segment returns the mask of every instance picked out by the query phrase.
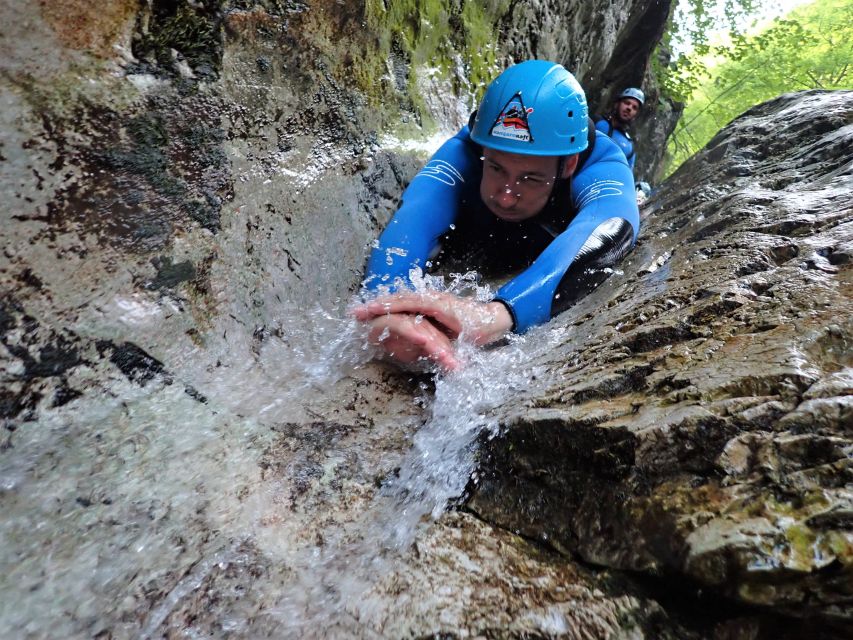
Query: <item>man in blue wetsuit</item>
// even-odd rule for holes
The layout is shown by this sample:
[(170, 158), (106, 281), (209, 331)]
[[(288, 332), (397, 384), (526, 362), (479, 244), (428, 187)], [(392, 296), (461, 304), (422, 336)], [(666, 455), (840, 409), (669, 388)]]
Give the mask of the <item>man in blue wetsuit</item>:
[(630, 167), (634, 168), (636, 157), (636, 148), (628, 130), (638, 115), (644, 103), (644, 94), (641, 89), (630, 87), (621, 92), (617, 98), (610, 113), (605, 116), (599, 116), (595, 118), (596, 129), (613, 139), (625, 155)]
[[(585, 95), (574, 77), (560, 65), (545, 61), (528, 61), (510, 67), (491, 83), (480, 105), (467, 126), (445, 143), (405, 189), (400, 207), (380, 237), (369, 258), (364, 287), (379, 296), (353, 309), (354, 316), (370, 325), (370, 340), (400, 362), (428, 359), (449, 370), (460, 366), (452, 345), (460, 337), (478, 345), (493, 343), (512, 331), (521, 333), (561, 312), (599, 285), (633, 246), (640, 226), (632, 175), (622, 151), (605, 135), (596, 132), (589, 118)], [(441, 247), (473, 248), (493, 266), (504, 266), (504, 275), (523, 269), (499, 288), (492, 301), (482, 302), (442, 292), (411, 291), (411, 270), (425, 269)]]

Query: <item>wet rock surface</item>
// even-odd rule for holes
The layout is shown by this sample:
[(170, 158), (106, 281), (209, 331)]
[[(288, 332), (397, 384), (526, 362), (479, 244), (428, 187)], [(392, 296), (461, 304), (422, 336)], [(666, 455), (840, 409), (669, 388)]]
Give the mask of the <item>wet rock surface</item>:
[[(674, 217), (657, 216), (627, 269), (590, 304), (609, 304), (624, 325), (601, 328), (593, 305), (542, 330), (546, 338), (496, 350), (459, 380), (443, 381), (373, 363), (343, 309), (358, 286), (366, 250), (424, 156), (383, 132), (402, 119), (415, 131), (429, 117), (452, 130), (466, 118), (475, 91), (456, 55), (450, 76), (430, 75), (419, 56), (353, 5), (336, 2), (113, 2), (103, 6), (71, 0), (25, 3), (1, 0), (3, 73), (0, 83), (4, 246), (0, 259), (0, 538), (0, 635), (11, 637), (472, 637), (659, 638), (752, 637), (779, 628), (749, 608), (705, 615), (666, 600), (667, 590), (616, 571), (585, 566), (538, 543), (546, 530), (554, 547), (614, 567), (719, 577), (711, 587), (732, 601), (730, 575), (717, 569), (721, 536), (649, 517), (641, 527), (611, 504), (587, 508), (588, 524), (549, 529), (536, 514), (547, 493), (503, 490), (518, 505), (514, 515), (489, 497), (501, 477), (487, 473), (508, 440), (541, 422), (576, 436), (547, 443), (574, 452), (578, 465), (560, 489), (562, 514), (585, 499), (581, 488), (593, 478), (610, 478), (588, 501), (628, 481), (663, 512), (670, 508), (652, 490), (666, 465), (669, 494), (686, 495), (675, 465), (683, 458), (697, 478), (710, 468), (754, 491), (754, 520), (791, 505), (786, 493), (769, 502), (753, 475), (777, 476), (794, 488), (819, 486), (794, 515), (808, 512), (800, 550), (816, 531), (839, 532), (848, 521), (840, 470), (849, 448), (836, 426), (847, 419), (847, 330), (841, 306), (800, 308), (800, 288), (783, 267), (814, 278), (809, 303), (826, 304), (851, 250), (822, 213), (838, 161), (816, 149), (799, 160), (824, 167), (814, 200), (798, 200), (784, 170), (767, 169), (759, 200), (774, 242), (714, 246), (713, 194), (723, 194), (734, 211), (741, 204), (732, 185), (760, 164), (744, 154), (726, 180), (696, 172), (666, 198)], [(588, 6), (551, 1), (483, 20), (537, 36), (500, 50), (480, 68), (511, 55), (563, 55), (597, 17)], [(608, 47), (623, 46), (644, 7), (609, 6), (599, 41), (578, 63), (586, 72), (606, 63)], [(445, 502), (461, 494), (475, 455), (470, 439), (504, 424), (507, 436), (484, 442), (482, 491), (471, 502), (502, 529), (464, 510), (444, 513)], [(700, 258), (713, 266), (662, 299), (672, 265), (682, 258), (675, 236), (682, 228), (709, 252)], [(780, 583), (794, 595), (834, 593), (823, 576), (842, 564), (837, 537), (830, 540), (834, 558), (818, 576), (805, 561)], [(757, 337), (746, 331), (736, 345), (708, 327), (718, 317), (745, 318), (763, 296), (775, 301)], [(450, 496), (419, 495), (425, 453), (447, 463)], [(795, 320), (812, 332), (791, 355), (776, 349)], [(625, 542), (580, 543), (582, 526), (619, 531)], [(678, 436), (678, 448), (640, 438), (661, 420)], [(686, 350), (703, 340), (702, 352), (737, 354), (691, 366)], [(643, 399), (663, 394), (678, 412), (643, 410)], [(746, 146), (724, 137), (706, 153), (712, 158)], [(508, 388), (492, 398), (487, 375), (496, 365)], [(468, 429), (458, 441), (430, 450), (457, 422)], [(738, 399), (702, 414), (698, 397)], [(446, 42), (461, 48), (476, 34), (457, 27)], [(698, 530), (691, 564), (673, 560)], [(440, 27), (460, 24), (462, 10), (451, 3)], [(731, 285), (727, 254), (749, 286)], [(668, 313), (690, 307), (692, 319), (671, 323)], [(580, 346), (574, 322), (599, 341)], [(809, 251), (813, 229), (829, 236)], [(549, 347), (565, 341), (563, 360)], [(826, 121), (811, 131), (825, 141)], [(418, 104), (415, 86), (431, 90)], [(744, 536), (734, 523), (725, 536)], [(768, 369), (755, 377), (756, 358)], [(691, 222), (702, 213), (712, 226)]]
[(469, 507), (487, 520), (542, 540), (592, 563), (664, 576), (684, 575), (699, 589), (716, 592), (732, 600), (814, 620), (848, 631), (853, 627), (853, 535), (850, 518), (853, 462), (851, 375), (853, 337), (850, 252), (853, 247), (853, 170), (847, 150), (853, 142), (853, 93), (812, 93), (785, 95), (743, 114), (684, 166), (644, 205), (645, 228), (621, 275), (567, 315), (574, 337), (543, 363), (549, 372), (546, 392), (517, 398), (503, 435), (484, 443), (486, 453), (479, 482), (473, 486)]

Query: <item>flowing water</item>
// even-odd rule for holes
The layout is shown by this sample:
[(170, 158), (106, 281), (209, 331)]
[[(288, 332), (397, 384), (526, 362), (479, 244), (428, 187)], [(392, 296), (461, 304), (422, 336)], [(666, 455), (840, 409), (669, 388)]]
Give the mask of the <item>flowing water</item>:
[[(38, 423), (19, 430), (0, 470), (5, 512), (1, 527), (4, 592), (20, 594), (0, 604), (6, 637), (75, 637), (110, 632), (115, 637), (159, 637), (164, 628), (190, 636), (194, 626), (179, 615), (217, 574), (245, 571), (262, 557), (278, 568), (277, 578), (252, 587), (263, 592), (261, 608), (270, 629), (300, 637), (372, 634), (361, 622), (388, 615), (387, 602), (370, 591), (407, 559), (414, 539), (462, 493), (473, 474), (476, 439), (497, 433), (492, 411), (542, 372), (529, 363), (564, 337), (561, 328), (540, 329), (493, 350), (461, 346), (464, 370), (431, 376), (423, 367), (408, 372), (369, 363), (377, 353), (366, 343), (364, 330), (340, 309), (314, 309), (302, 324), (259, 340), (237, 321), (229, 322), (220, 344), (170, 355), (170, 372), (141, 386), (112, 373), (106, 383), (97, 364), (79, 373), (74, 385), (98, 389), (87, 398), (42, 414)], [(337, 412), (360, 382), (376, 383), (377, 372), (407, 382), (414, 391), (371, 406), (369, 397), (354, 415), (370, 414), (373, 428), (356, 428)], [(421, 285), (487, 298), (491, 293), (466, 275), (448, 282), (428, 277)], [(229, 605), (221, 629), (246, 633), (253, 613)], [(156, 322), (156, 313), (146, 308), (137, 311)], [(263, 473), (259, 460), (278, 472)]]
[[(395, 572), (400, 563), (406, 563), (409, 549), (418, 534), (442, 513), (462, 493), (475, 471), (474, 450), (477, 438), (497, 433), (498, 426), (489, 413), (539, 372), (532, 366), (525, 367), (524, 339), (518, 338), (507, 348), (483, 351), (462, 344), (459, 355), (468, 363), (462, 371), (434, 376), (434, 389), (421, 382), (422, 393), (412, 399), (425, 407), (425, 421), (413, 432), (410, 448), (402, 452), (394, 473), (383, 482), (380, 490), (349, 526), (324, 532), (323, 545), (298, 548), (289, 559), (296, 579), (279, 598), (274, 609), (285, 630), (301, 637), (324, 636), (330, 628), (337, 628), (347, 616), (361, 621), (384, 616), (375, 610), (387, 605), (386, 601), (370, 593), (382, 578)], [(306, 386), (327, 387), (343, 372), (362, 366), (366, 359), (376, 354), (372, 348), (365, 348), (363, 331), (350, 321), (338, 321), (326, 314), (323, 319), (338, 327), (329, 332), (337, 337), (324, 342), (315, 358), (306, 358)], [(447, 288), (441, 279), (429, 278), (415, 284), (421, 289), (444, 289), (489, 300), (490, 289), (476, 286), (471, 273), (454, 279)]]

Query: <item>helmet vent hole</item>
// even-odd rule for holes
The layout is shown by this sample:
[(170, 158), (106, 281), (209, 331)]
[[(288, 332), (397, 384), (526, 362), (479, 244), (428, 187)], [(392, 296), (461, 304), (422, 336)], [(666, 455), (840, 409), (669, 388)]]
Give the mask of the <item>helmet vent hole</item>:
[(573, 111), (569, 111), (568, 113), (568, 117), (571, 118), (573, 117)]
[(571, 136), (570, 138), (570, 142), (573, 143), (575, 140), (575, 136)]

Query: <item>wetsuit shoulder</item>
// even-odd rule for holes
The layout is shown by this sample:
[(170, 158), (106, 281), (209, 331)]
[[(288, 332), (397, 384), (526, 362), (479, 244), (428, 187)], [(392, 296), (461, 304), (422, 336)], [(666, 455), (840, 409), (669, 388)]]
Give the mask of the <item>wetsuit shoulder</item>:
[[(522, 332), (547, 320), (561, 308), (554, 305), (555, 298), (567, 272), (583, 255), (582, 250), (600, 237), (622, 243), (625, 237), (629, 249), (639, 231), (639, 213), (634, 192), (633, 177), (624, 155), (615, 143), (603, 133), (598, 132), (592, 154), (582, 168), (571, 180), (572, 201), (577, 213), (565, 230), (554, 239), (530, 267), (499, 289), (495, 298), (506, 304), (514, 318), (516, 331)], [(621, 258), (625, 251), (613, 252), (604, 247), (604, 252)], [(612, 227), (616, 232), (601, 231)]]
[(625, 218), (633, 227), (636, 235), (639, 231), (639, 212), (636, 199), (633, 175), (623, 152), (616, 142), (604, 134), (597, 133), (595, 146), (590, 157), (581, 169), (572, 178), (572, 201), (580, 214), (612, 217), (614, 215)]
[(371, 290), (383, 285), (391, 287), (410, 284), (409, 275), (412, 268), (423, 269), (428, 258), (438, 245), (440, 237), (456, 219), (461, 204), (474, 189), (478, 189), (481, 170), (478, 147), (471, 142), (468, 127), (465, 126), (438, 149), (405, 189), (400, 206), (374, 246), (368, 261), (364, 285)]

